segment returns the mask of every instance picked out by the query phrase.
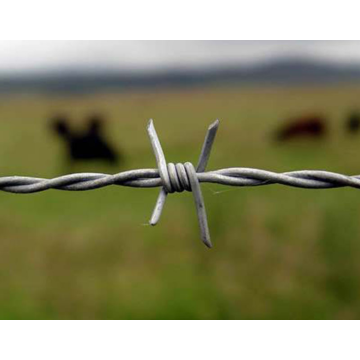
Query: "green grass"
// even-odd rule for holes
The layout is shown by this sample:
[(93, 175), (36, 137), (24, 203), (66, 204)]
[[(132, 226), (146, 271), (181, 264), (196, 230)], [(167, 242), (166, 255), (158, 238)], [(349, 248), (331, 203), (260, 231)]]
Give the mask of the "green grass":
[[(227, 188), (209, 184), (202, 184), (214, 247), (211, 251), (201, 244), (192, 196), (186, 193), (170, 195), (161, 220), (157, 227), (146, 226), (159, 190), (111, 187), (89, 192), (73, 192), (50, 191), (29, 195), (0, 194), (0, 318), (111, 319), (257, 319), (360, 318), (360, 193), (353, 189), (307, 190), (278, 186), (251, 188)], [(215, 88), (202, 90), (113, 94), (70, 97), (40, 96), (0, 97), (0, 174), (52, 177), (73, 171), (114, 172), (134, 168), (154, 168), (155, 162), (146, 132), (147, 119), (153, 118), (168, 161), (197, 161), (207, 126), (218, 117), (221, 123), (208, 169), (240, 166), (282, 171), (301, 169), (323, 169), (349, 174), (360, 174), (360, 136), (347, 137), (342, 124), (348, 112), (359, 106), (360, 86), (335, 86), (325, 88)], [(107, 132), (113, 144), (124, 150), (126, 161), (119, 170), (95, 163), (70, 169), (64, 162), (62, 144), (50, 133), (48, 119), (56, 111), (67, 112), (73, 117), (73, 126), (81, 128), (83, 116), (92, 111), (100, 111), (108, 116)], [(330, 130), (327, 138), (320, 142), (302, 141), (280, 145), (272, 142), (272, 134), (287, 118), (304, 113), (321, 113), (328, 118)]]

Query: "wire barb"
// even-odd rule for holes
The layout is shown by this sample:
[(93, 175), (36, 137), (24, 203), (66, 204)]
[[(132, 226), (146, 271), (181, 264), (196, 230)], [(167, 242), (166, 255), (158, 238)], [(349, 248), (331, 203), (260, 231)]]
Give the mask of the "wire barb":
[[(160, 218), (166, 199), (168, 193), (178, 192), (182, 192), (183, 190), (192, 191), (193, 193), (202, 240), (207, 247), (212, 247), (204, 202), (196, 172), (194, 166), (188, 162), (184, 165), (179, 163), (175, 166), (172, 162), (166, 165), (166, 159), (153, 123), (153, 119), (150, 119), (147, 128), (149, 137), (155, 156), (160, 176), (163, 182), (163, 186), (160, 191), (155, 207), (150, 220), (151, 225), (156, 225)], [(211, 150), (219, 124), (217, 119), (209, 128), (205, 138), (198, 162), (197, 169), (198, 173), (203, 172), (205, 169), (210, 156)]]
[(201, 239), (208, 248), (212, 247), (204, 202), (200, 186), (201, 182), (215, 183), (223, 185), (243, 187), (248, 186), (260, 186), (276, 184), (307, 189), (324, 189), (344, 187), (351, 187), (360, 189), (360, 175), (349, 176), (332, 172), (315, 170), (306, 170), (278, 173), (259, 169), (235, 167), (205, 172), (215, 138), (219, 125), (218, 119), (209, 127), (205, 138), (196, 169), (190, 162), (174, 164), (167, 163), (152, 120), (150, 120), (147, 129), (150, 140), (156, 159), (157, 169), (140, 169), (121, 172), (113, 175), (98, 173), (82, 173), (66, 175), (51, 179), (17, 176), (0, 177), (0, 191), (23, 194), (39, 192), (51, 189), (74, 191), (80, 191), (97, 189), (111, 185), (145, 188), (162, 187), (150, 220), (150, 224), (154, 225), (159, 221), (168, 193), (187, 191), (191, 191), (193, 195), (200, 229)]

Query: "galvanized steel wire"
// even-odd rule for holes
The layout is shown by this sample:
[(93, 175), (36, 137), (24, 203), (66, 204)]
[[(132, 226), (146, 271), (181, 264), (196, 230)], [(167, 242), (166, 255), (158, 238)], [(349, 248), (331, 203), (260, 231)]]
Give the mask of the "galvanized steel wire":
[(313, 170), (306, 170), (278, 173), (259, 169), (236, 167), (210, 171), (205, 171), (209, 158), (211, 150), (219, 124), (218, 119), (209, 127), (196, 169), (190, 162), (174, 164), (166, 162), (164, 154), (152, 120), (150, 120), (147, 129), (156, 159), (158, 169), (141, 169), (125, 171), (112, 175), (100, 173), (82, 173), (66, 175), (51, 179), (17, 176), (0, 177), (0, 191), (22, 194), (39, 192), (51, 189), (74, 191), (92, 190), (112, 185), (145, 188), (162, 187), (150, 221), (150, 225), (155, 225), (159, 220), (167, 195), (174, 192), (191, 191), (194, 196), (202, 240), (206, 246), (212, 247), (207, 221), (205, 207), (199, 183), (214, 183), (223, 185), (244, 187), (249, 186), (260, 186), (276, 184), (309, 189), (322, 189), (346, 187), (360, 188), (360, 175), (350, 176), (332, 172)]

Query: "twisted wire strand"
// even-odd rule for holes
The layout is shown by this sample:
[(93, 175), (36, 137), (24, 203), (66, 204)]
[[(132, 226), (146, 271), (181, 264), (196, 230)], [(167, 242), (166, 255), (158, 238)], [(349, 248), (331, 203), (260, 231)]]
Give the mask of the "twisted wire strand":
[[(82, 173), (66, 175), (50, 179), (20, 176), (16, 176), (0, 177), (0, 190), (6, 192), (24, 194), (46, 191), (51, 189), (73, 191), (81, 191), (98, 189), (112, 185), (140, 188), (148, 188), (161, 187), (164, 185), (159, 173), (159, 169), (137, 169), (118, 173), (113, 175), (100, 173)], [(304, 170), (281, 173), (251, 168), (234, 167), (195, 174), (200, 183), (213, 183), (223, 185), (241, 187), (271, 185), (278, 184), (293, 187), (309, 189), (324, 189), (344, 187), (360, 188), (360, 175), (350, 176), (332, 172), (313, 170)], [(187, 186), (184, 190), (191, 191), (187, 182)], [(170, 180), (175, 182), (173, 175)], [(180, 186), (181, 191), (176, 192), (184, 191)]]
[(157, 163), (157, 169), (140, 169), (121, 172), (113, 175), (100, 173), (82, 173), (66, 175), (50, 179), (21, 176), (0, 177), (0, 191), (23, 194), (39, 192), (51, 189), (74, 191), (81, 191), (97, 189), (112, 185), (145, 188), (161, 187), (155, 207), (150, 220), (150, 225), (156, 225), (160, 218), (168, 193), (190, 191), (193, 195), (200, 231), (201, 240), (208, 248), (212, 247), (203, 197), (201, 191), (200, 183), (214, 183), (223, 185), (243, 187), (250, 186), (261, 186), (275, 184), (308, 189), (322, 189), (346, 187), (360, 188), (360, 175), (350, 176), (332, 172), (315, 170), (305, 170), (280, 173), (258, 169), (238, 167), (209, 171), (205, 171), (209, 158), (211, 150), (219, 124), (218, 120), (211, 124), (207, 132), (196, 168), (191, 162), (173, 164), (167, 163), (152, 120), (150, 120), (147, 129), (149, 137)]

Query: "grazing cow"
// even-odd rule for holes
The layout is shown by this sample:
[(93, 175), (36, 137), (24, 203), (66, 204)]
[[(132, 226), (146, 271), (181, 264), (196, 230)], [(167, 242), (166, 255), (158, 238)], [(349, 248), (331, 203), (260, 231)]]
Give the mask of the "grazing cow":
[(102, 117), (98, 115), (91, 115), (87, 121), (87, 128), (85, 131), (79, 132), (72, 131), (70, 127), (68, 117), (60, 115), (53, 118), (52, 123), (53, 130), (64, 140), (68, 150), (69, 157), (71, 161), (96, 160), (103, 160), (113, 164), (117, 163), (119, 159), (119, 156), (116, 152), (107, 142), (102, 133), (103, 121)]
[(353, 133), (353, 134), (358, 132), (360, 128), (360, 114), (356, 112), (352, 112), (354, 113), (351, 113), (347, 120), (346, 125), (346, 129), (348, 133)]
[(293, 139), (308, 138), (312, 138), (314, 139), (321, 138), (325, 135), (326, 131), (326, 121), (323, 117), (315, 115), (310, 116), (305, 116), (297, 118), (292, 119), (285, 124), (276, 134), (276, 139), (279, 141), (285, 141)]

